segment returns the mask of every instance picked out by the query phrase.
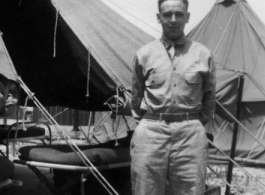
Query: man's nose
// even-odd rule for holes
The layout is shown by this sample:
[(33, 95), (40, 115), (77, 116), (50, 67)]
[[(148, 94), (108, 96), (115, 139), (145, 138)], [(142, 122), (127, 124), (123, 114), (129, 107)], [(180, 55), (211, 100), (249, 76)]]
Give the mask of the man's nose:
[(173, 14), (172, 13), (171, 22), (177, 22), (177, 17)]

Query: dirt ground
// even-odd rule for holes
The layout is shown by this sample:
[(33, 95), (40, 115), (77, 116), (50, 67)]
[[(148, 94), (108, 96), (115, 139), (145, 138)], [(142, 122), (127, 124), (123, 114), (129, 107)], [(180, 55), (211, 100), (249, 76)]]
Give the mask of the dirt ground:
[[(241, 167), (243, 168), (235, 167), (233, 170), (232, 187), (230, 193), (232, 195), (265, 195), (265, 169), (259, 168)], [(220, 186), (221, 188), (221, 195), (225, 195), (226, 187), (226, 182), (225, 184), (226, 178), (227, 168), (228, 167), (219, 165), (220, 166), (211, 166), (211, 168), (216, 173), (214, 173), (208, 169), (208, 173), (207, 182), (208, 185)]]

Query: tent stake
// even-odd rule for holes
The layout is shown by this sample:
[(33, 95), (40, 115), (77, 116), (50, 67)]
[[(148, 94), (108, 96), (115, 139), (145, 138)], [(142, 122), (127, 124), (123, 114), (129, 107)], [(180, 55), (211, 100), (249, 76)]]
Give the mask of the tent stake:
[[(239, 80), (239, 92), (237, 102), (237, 118), (239, 121), (240, 117), (241, 107), (243, 91), (244, 81), (244, 75), (240, 75)], [(237, 141), (238, 127), (238, 123), (235, 123), (234, 125), (234, 129), (232, 141), (231, 146), (231, 151), (230, 158), (234, 160), (236, 147)], [(230, 185), (232, 181), (233, 166), (233, 162), (230, 161), (228, 166), (227, 181)], [(228, 185), (226, 185), (226, 190), (225, 195), (230, 195), (230, 186)]]

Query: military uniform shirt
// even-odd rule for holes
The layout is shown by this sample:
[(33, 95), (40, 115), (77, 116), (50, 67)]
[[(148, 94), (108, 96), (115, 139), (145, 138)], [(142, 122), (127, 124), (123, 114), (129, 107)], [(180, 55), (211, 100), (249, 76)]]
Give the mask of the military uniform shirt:
[[(210, 117), (215, 112), (215, 68), (213, 59), (210, 51), (204, 46), (196, 42), (189, 40), (184, 36), (174, 43), (164, 37), (163, 37), (144, 46), (137, 52), (134, 61), (132, 84), (132, 114), (137, 119), (141, 119), (146, 112), (153, 113), (198, 113), (200, 121), (204, 124), (207, 123)], [(168, 50), (173, 46), (175, 49), (175, 55), (172, 60)]]

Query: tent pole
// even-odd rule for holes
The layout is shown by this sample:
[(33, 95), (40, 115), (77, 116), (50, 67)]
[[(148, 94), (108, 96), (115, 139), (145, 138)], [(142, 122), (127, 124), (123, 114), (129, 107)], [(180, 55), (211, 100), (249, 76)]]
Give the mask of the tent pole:
[[(239, 80), (239, 91), (237, 101), (237, 116), (236, 116), (239, 121), (241, 109), (242, 97), (243, 93), (244, 79), (244, 75), (240, 75)], [(235, 122), (233, 136), (231, 146), (231, 152), (230, 157), (233, 161), (234, 160), (236, 147), (237, 141), (237, 137), (239, 126), (237, 122)], [(230, 185), (232, 181), (233, 166), (233, 163), (234, 162), (230, 161), (228, 166), (227, 181)], [(225, 195), (230, 195), (230, 186), (228, 185), (226, 185), (226, 190)]]
[(79, 110), (74, 109), (74, 117), (73, 130), (75, 131), (79, 131)]

